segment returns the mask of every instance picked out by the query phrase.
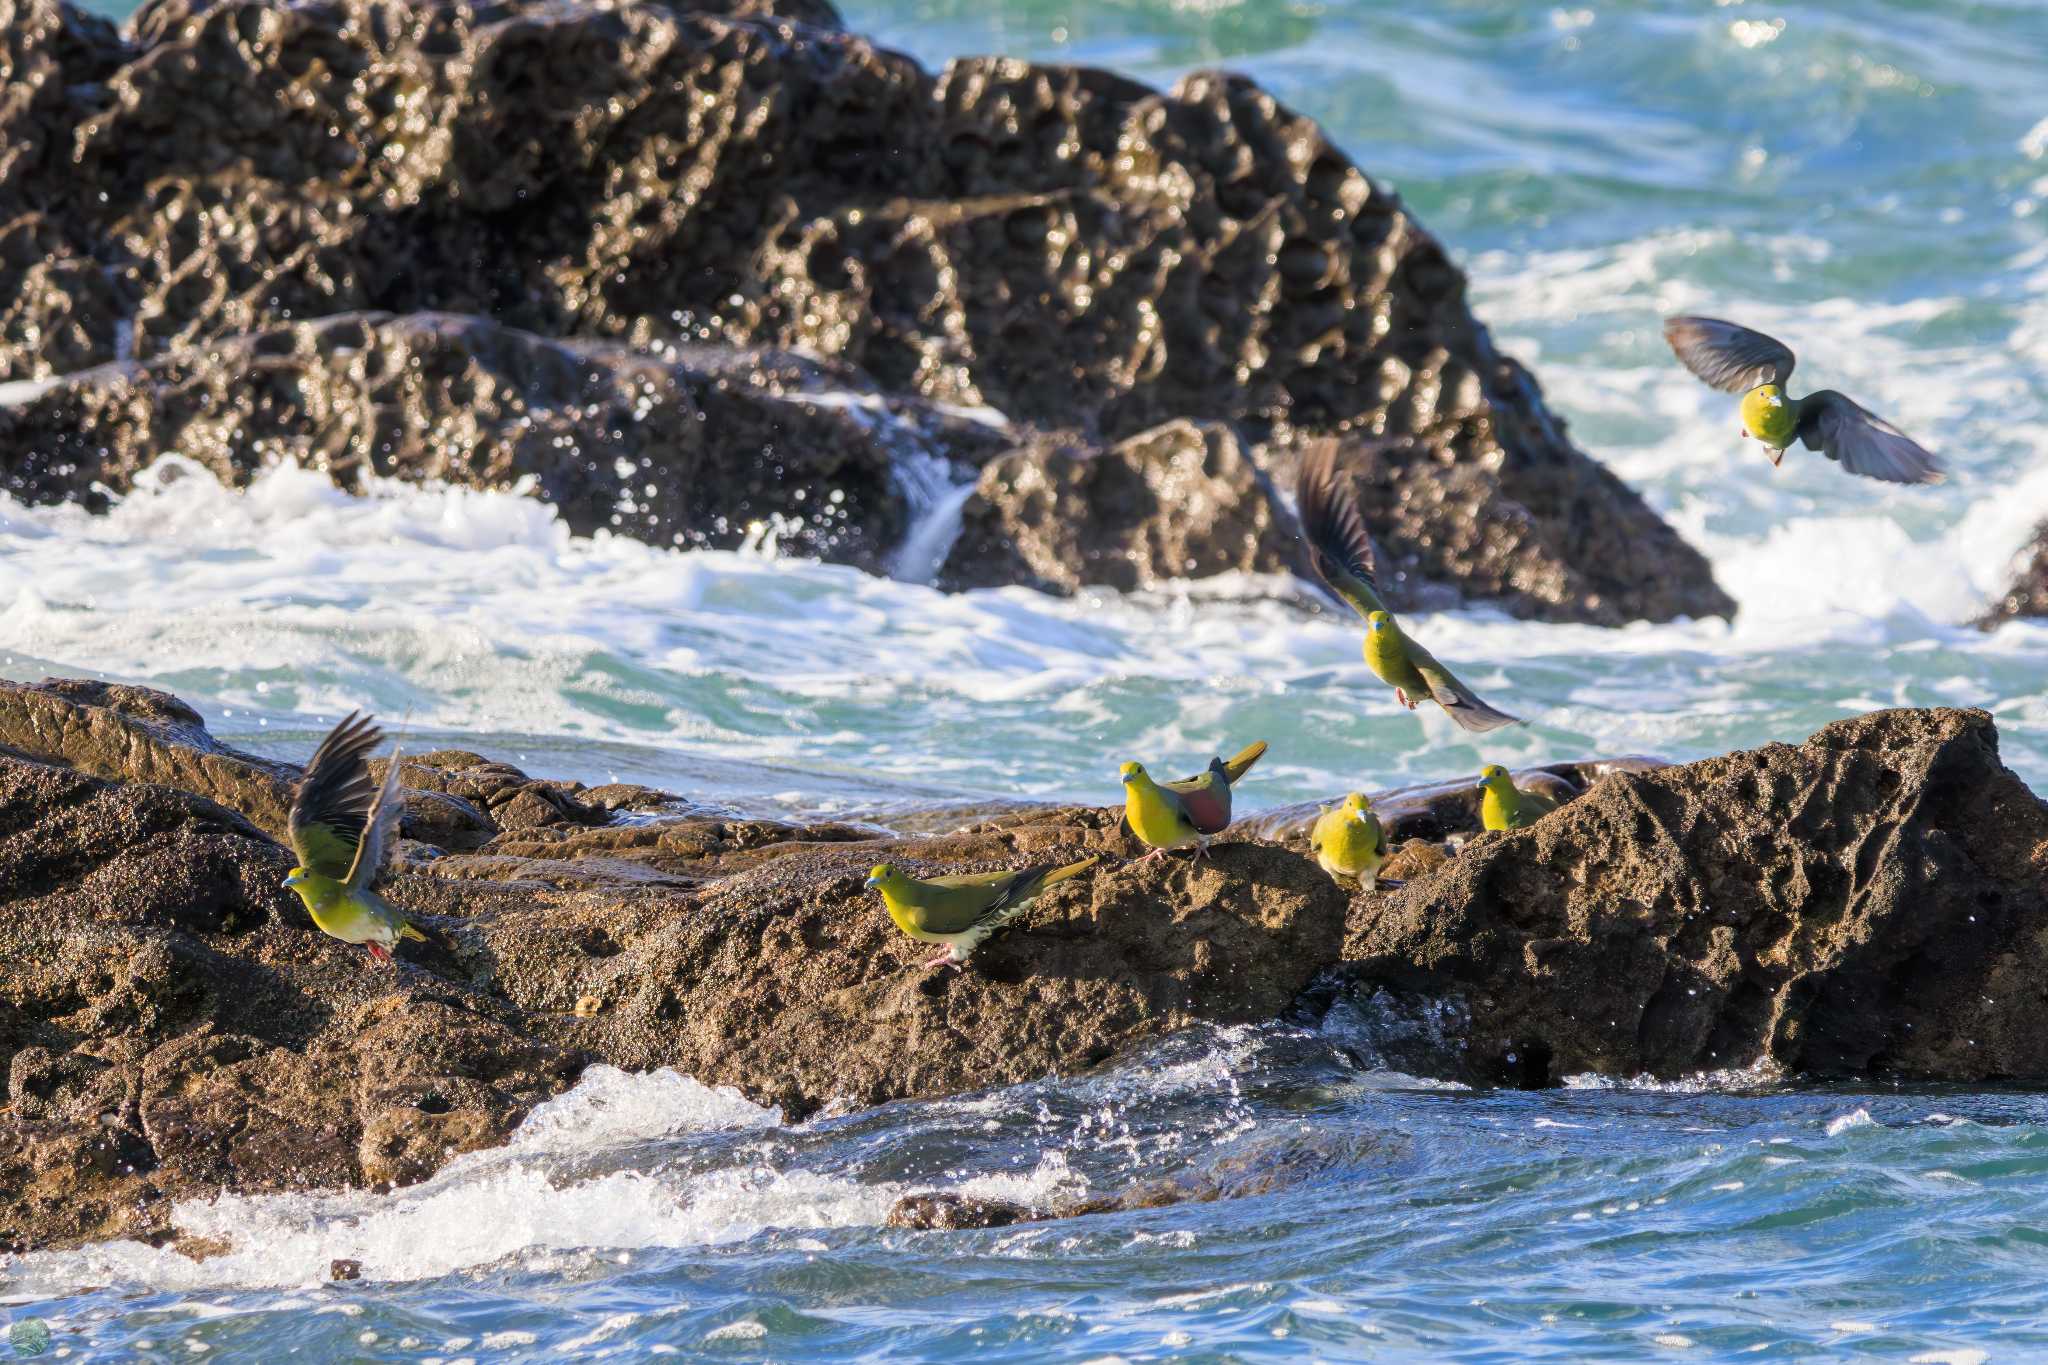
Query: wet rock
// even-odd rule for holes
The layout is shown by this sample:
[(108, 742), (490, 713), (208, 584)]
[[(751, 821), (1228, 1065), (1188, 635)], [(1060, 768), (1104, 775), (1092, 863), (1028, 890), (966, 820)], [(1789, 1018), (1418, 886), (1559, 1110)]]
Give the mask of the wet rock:
[[(1181, 420), (1227, 426), (1264, 475), (1201, 482), (1226, 528), (1211, 545), (1146, 507), (1092, 509), (1093, 542), (1146, 549), (1145, 573), (1271, 562), (1271, 496), (1301, 440), (1327, 434), (1377, 442), (1370, 513), (1397, 597), (1434, 585), (1526, 615), (1603, 622), (1732, 612), (1705, 564), (1629, 490), (1572, 445), (1525, 370), (1494, 349), (1444, 248), (1313, 125), (1242, 77), (1197, 72), (1166, 93), (1099, 71), (976, 57), (933, 73), (837, 28), (824, 0), (622, 0), (600, 5), (152, 0), (127, 37), (52, 0), (9, 0), (0, 67), (17, 96), (0, 105), (0, 376), (35, 379), (110, 364), (0, 422), (0, 468), (16, 495), (97, 502), (175, 438), (218, 474), (239, 479), (271, 457), (312, 463), (353, 487), (368, 471), (500, 487), (527, 476), (578, 531), (607, 526), (661, 544), (736, 544), (759, 521), (802, 552), (878, 568), (902, 539), (909, 512), (872, 430), (843, 410), (815, 416), (704, 382), (692, 348), (815, 357), (891, 398), (994, 408), (1022, 424), (1017, 479), (1037, 457), (1033, 429), (1079, 432), (1097, 449)], [(1000, 544), (1010, 520), (1034, 507), (990, 483), (976, 541), (1001, 568), (957, 558), (963, 583), (1045, 565)], [(978, 470), (989, 441), (958, 422), (921, 455)], [(340, 344), (364, 313), (462, 318)], [(1065, 528), (1038, 522), (1023, 544), (1054, 544)]]
[(2048, 617), (2048, 523), (2043, 523), (2035, 532), (2030, 542), (2016, 557), (2017, 565), (2011, 585), (1978, 621), (1980, 627), (1990, 629), (2009, 619)]
[[(489, 819), (529, 804), (548, 808), (547, 822), (396, 868), (383, 890), (433, 933), (394, 970), (318, 933), (282, 882), (293, 856), (246, 817), (203, 795), (18, 755), (32, 742), (223, 787), (200, 759), (230, 755), (174, 697), (61, 682), (9, 691), (0, 712), (58, 721), (11, 728), (0, 777), (0, 1066), (9, 1088), (0, 1124), (0, 1243), (24, 1248), (119, 1236), (163, 1240), (175, 1201), (214, 1192), (405, 1184), (425, 1178), (456, 1154), (501, 1142), (533, 1104), (566, 1088), (593, 1058), (634, 1069), (670, 1066), (802, 1116), (829, 1103), (947, 1094), (1091, 1067), (1135, 1043), (1201, 1023), (1275, 1018), (1343, 942), (1344, 901), (1315, 869), (1279, 848), (1220, 846), (1210, 864), (1104, 869), (1056, 888), (960, 972), (925, 972), (926, 948), (900, 936), (860, 885), (868, 866), (885, 857), (921, 871), (982, 868), (1131, 849), (1113, 811), (1015, 811), (950, 834), (905, 841), (850, 827), (711, 820), (685, 813), (610, 827), (599, 807), (481, 756), (448, 750), (405, 761), (414, 795), (459, 802)], [(97, 740), (125, 735), (128, 759)]]
[(1778, 744), (1668, 769), (1609, 773), (1568, 806), (1523, 831), (1476, 836), (1452, 863), (1391, 895), (1356, 900), (1346, 954), (1368, 982), (1455, 999), (1470, 1013), (1470, 1062), (1482, 1078), (1540, 1085), (1577, 1072), (1668, 1077), (1762, 1061), (1796, 1074), (1986, 1080), (2048, 1077), (2048, 1020), (2031, 1004), (2044, 993), (2042, 925), (2048, 924), (2048, 808), (1999, 762), (1995, 726), (1981, 710), (1883, 711), (1831, 724), (1799, 746)]
[(1021, 583), (1064, 594), (1088, 585), (1128, 590), (1227, 572), (1285, 572), (1294, 558), (1294, 534), (1261, 490), (1259, 471), (1225, 426), (1176, 421), (1099, 451), (1049, 437), (990, 462), (962, 512), (962, 531), (940, 573), (941, 587), (966, 588)]
[(1011, 1201), (978, 1198), (954, 1193), (926, 1193), (902, 1196), (890, 1209), (885, 1219), (885, 1226), (911, 1230), (973, 1230), (1006, 1227), (1020, 1223), (1039, 1221), (1052, 1215)]
[(279, 326), (54, 384), (24, 404), (0, 409), (0, 450), (15, 497), (102, 506), (169, 450), (238, 487), (278, 460), (324, 470), (347, 489), (376, 476), (488, 489), (533, 488), (580, 534), (611, 529), (659, 544), (732, 549), (750, 541), (875, 568), (901, 535), (910, 513), (892, 473), (894, 446), (911, 427), (877, 402), (877, 416), (783, 392), (773, 370), (742, 379), (597, 343), (572, 346), (477, 319), (438, 315), (346, 314), (317, 322)]

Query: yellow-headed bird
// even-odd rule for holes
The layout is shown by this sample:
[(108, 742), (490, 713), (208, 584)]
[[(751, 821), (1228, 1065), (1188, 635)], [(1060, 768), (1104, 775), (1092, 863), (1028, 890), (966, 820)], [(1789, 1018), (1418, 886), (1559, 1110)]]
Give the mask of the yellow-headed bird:
[(400, 912), (372, 892), (397, 830), (402, 804), (398, 794), (399, 756), (395, 748), (381, 789), (372, 787), (365, 759), (383, 740), (371, 717), (352, 713), (323, 739), (304, 773), (288, 816), (289, 837), (299, 862), (283, 882), (300, 896), (318, 928), (345, 943), (365, 945), (375, 961), (390, 963), (390, 951), (400, 939), (426, 939)]
[(1389, 853), (1386, 835), (1367, 795), (1355, 792), (1348, 794), (1339, 805), (1322, 810), (1310, 834), (1320, 866), (1337, 881), (1354, 880), (1365, 890), (1375, 889), (1379, 870)]
[(1367, 622), (1363, 654), (1374, 674), (1396, 691), (1398, 701), (1412, 711), (1424, 697), (1432, 699), (1466, 731), (1485, 732), (1519, 722), (1517, 718), (1490, 706), (1417, 642), (1403, 632), (1381, 601), (1374, 579), (1372, 541), (1349, 481), (1340, 479), (1336, 461), (1338, 446), (1334, 440), (1323, 442), (1304, 457), (1297, 484), (1298, 511), (1318, 574), (1331, 589)]
[(926, 880), (913, 879), (886, 862), (873, 868), (864, 885), (880, 892), (892, 921), (906, 935), (922, 942), (946, 944), (946, 950), (927, 961), (925, 967), (958, 966), (987, 938), (1027, 907), (1046, 887), (1084, 872), (1100, 859), (1093, 856), (1065, 866), (1043, 866), (1013, 871), (943, 876)]
[(1838, 392), (1824, 389), (1796, 399), (1784, 391), (1796, 361), (1791, 349), (1770, 336), (1720, 319), (1696, 316), (1667, 317), (1663, 335), (1685, 367), (1717, 391), (1742, 394), (1743, 436), (1760, 440), (1775, 467), (1795, 438), (1839, 463), (1848, 472), (1885, 481), (1908, 484), (1937, 483), (1944, 477), (1939, 459), (1895, 427)]
[(1258, 740), (1230, 759), (1212, 758), (1208, 768), (1198, 776), (1161, 784), (1153, 780), (1141, 764), (1127, 761), (1120, 770), (1126, 793), (1125, 817), (1136, 837), (1151, 849), (1140, 862), (1163, 856), (1168, 850), (1195, 847), (1197, 858), (1205, 856), (1209, 838), (1227, 828), (1232, 818), (1232, 786), (1267, 750), (1266, 742)]
[(1500, 765), (1489, 765), (1481, 770), (1480, 778), (1484, 793), (1481, 805), (1482, 824), (1486, 830), (1508, 830), (1526, 827), (1557, 808), (1559, 801), (1553, 796), (1516, 787), (1509, 773)]

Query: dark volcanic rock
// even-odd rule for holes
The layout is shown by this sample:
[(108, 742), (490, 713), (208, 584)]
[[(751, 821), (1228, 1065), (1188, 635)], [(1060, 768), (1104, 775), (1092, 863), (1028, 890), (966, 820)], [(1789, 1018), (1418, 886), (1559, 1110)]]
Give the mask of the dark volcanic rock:
[(1829, 725), (1800, 746), (1775, 745), (1660, 771), (1611, 773), (1570, 805), (1523, 831), (1479, 836), (1450, 864), (1393, 894), (1357, 900), (1346, 954), (1369, 981), (1458, 997), (1470, 1011), (1471, 1061), (1480, 1074), (1532, 1084), (1583, 1071), (1664, 1077), (1767, 1060), (1789, 1072), (1976, 1080), (2048, 1077), (2048, 1016), (2041, 1009), (2048, 941), (2048, 808), (1999, 762), (1994, 725), (1982, 711), (1884, 711)]
[[(1706, 567), (1636, 496), (1571, 445), (1523, 368), (1495, 351), (1444, 248), (1305, 119), (1242, 78), (1202, 72), (1165, 94), (1100, 71), (973, 58), (934, 73), (835, 28), (823, 0), (620, 0), (606, 5), (158, 0), (138, 15), (130, 40), (52, 0), (1, 0), (0, 379), (28, 379), (201, 345), (206, 356), (132, 378), (122, 403), (54, 396), (40, 418), (0, 427), (0, 467), (19, 492), (79, 497), (96, 477), (116, 489), (176, 419), (238, 472), (274, 453), (335, 468), (497, 483), (531, 472), (578, 529), (609, 525), (663, 543), (715, 543), (773, 512), (797, 519), (806, 548), (872, 567), (901, 536), (904, 509), (859, 434), (789, 414), (778, 431), (740, 398), (720, 406), (684, 378), (611, 360), (595, 380), (535, 343), (362, 345), (360, 380), (309, 363), (284, 324), (364, 312), (471, 314), (545, 338), (600, 340), (673, 363), (679, 344), (803, 351), (868, 376), (888, 394), (994, 407), (1023, 423), (1107, 445), (1177, 419), (1223, 423), (1279, 467), (1299, 439), (1323, 433), (1395, 438), (1369, 476), (1391, 576), (1440, 581), (1523, 614), (1604, 622), (1732, 611)], [(1177, 549), (1176, 513), (1097, 508), (1095, 540)], [(1248, 490), (1222, 545), (1181, 555), (1203, 571), (1248, 557), (1236, 535), (1273, 514)], [(416, 360), (448, 399), (420, 408), (386, 364)], [(638, 436), (619, 423), (634, 384), (662, 410)], [(824, 486), (839, 496), (831, 536), (813, 527)], [(565, 370), (543, 399), (520, 374)], [(524, 439), (498, 420), (515, 409), (535, 422)], [(160, 430), (148, 408), (162, 400), (175, 420)]]
[(275, 460), (326, 470), (343, 487), (358, 488), (369, 475), (492, 489), (531, 485), (581, 534), (607, 528), (660, 544), (732, 549), (771, 525), (788, 549), (876, 568), (907, 524), (908, 510), (892, 473), (891, 427), (911, 428), (913, 417), (870, 419), (787, 392), (773, 356), (745, 368), (664, 361), (610, 344), (567, 344), (463, 316), (348, 314), (195, 346), (137, 366), (106, 366), (0, 413), (0, 451), (9, 451), (13, 494), (30, 501), (71, 500), (99, 509), (168, 449), (197, 461), (225, 483), (238, 486)]
[(940, 574), (940, 586), (965, 588), (1022, 583), (1061, 593), (1096, 585), (1126, 590), (1232, 571), (1283, 572), (1294, 561), (1294, 537), (1262, 490), (1260, 472), (1225, 426), (1181, 421), (1168, 424), (1099, 451), (1050, 436), (988, 463), (962, 512), (962, 532)]
[(2010, 587), (1977, 622), (1981, 627), (1989, 629), (2008, 619), (2048, 617), (2048, 523), (2043, 523), (2035, 532), (2031, 541), (2016, 557), (2017, 567)]

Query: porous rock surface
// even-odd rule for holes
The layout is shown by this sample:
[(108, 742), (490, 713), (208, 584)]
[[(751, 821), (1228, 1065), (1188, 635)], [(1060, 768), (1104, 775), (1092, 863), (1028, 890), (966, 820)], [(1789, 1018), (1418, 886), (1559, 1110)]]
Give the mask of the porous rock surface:
[(1832, 723), (1800, 745), (1776, 744), (1668, 769), (1609, 773), (1582, 796), (1524, 830), (1476, 836), (1447, 865), (1400, 890), (1355, 902), (1345, 955), (1364, 979), (1431, 997), (1455, 997), (1469, 1013), (1468, 1066), (1489, 1079), (1541, 1085), (1578, 1072), (1665, 1077), (1762, 1063), (1786, 1073), (1975, 1081), (2048, 1077), (2048, 808), (1999, 761), (1995, 725), (1981, 710), (1887, 710)]
[[(822, 0), (617, 0), (603, 5), (345, 0), (160, 0), (122, 32), (57, 0), (0, 0), (0, 381), (72, 376), (88, 366), (178, 360), (15, 397), (24, 410), (0, 429), (0, 472), (18, 497), (87, 497), (94, 480), (119, 493), (152, 451), (190, 425), (216, 471), (243, 477), (270, 458), (308, 459), (350, 484), (365, 470), (508, 485), (527, 473), (579, 529), (609, 525), (663, 544), (720, 543), (734, 525), (783, 518), (800, 548), (876, 568), (904, 534), (905, 508), (858, 433), (742, 394), (717, 406), (738, 416), (670, 442), (715, 403), (673, 368), (700, 347), (740, 357), (801, 350), (893, 398), (995, 408), (1019, 424), (1008, 472), (985, 479), (971, 537), (1003, 567), (956, 563), (956, 581), (1058, 580), (1032, 552), (1068, 499), (1005, 496), (1044, 455), (1038, 431), (1067, 431), (1114, 463), (1121, 441), (1181, 420), (1226, 425), (1264, 477), (1218, 479), (1219, 543), (1141, 563), (1138, 576), (1273, 563), (1270, 525), (1299, 440), (1322, 433), (1386, 439), (1362, 467), (1392, 591), (1425, 579), (1526, 615), (1607, 623), (1732, 612), (1707, 567), (1638, 497), (1571, 444), (1526, 371), (1493, 348), (1442, 245), (1304, 119), (1243, 78), (1198, 72), (1165, 94), (1104, 72), (976, 57), (931, 73), (840, 28)], [(364, 313), (490, 319), (337, 358), (293, 325)], [(1172, 542), (1191, 511), (1145, 498), (1096, 511), (1100, 543)], [(980, 436), (936, 435), (925, 452), (972, 473), (992, 454)], [(546, 342), (622, 347), (593, 379)], [(1068, 572), (1082, 582), (1122, 583), (1132, 562), (1100, 553)], [(656, 397), (648, 436), (627, 433), (625, 389)], [(374, 368), (419, 364), (420, 384)], [(221, 401), (252, 370), (257, 393)]]
[[(434, 932), (394, 970), (318, 933), (281, 882), (293, 859), (278, 840), (295, 770), (216, 742), (189, 707), (150, 689), (65, 681), (0, 687), (0, 1068), (0, 1244), (17, 1247), (168, 1235), (171, 1204), (202, 1193), (415, 1182), (461, 1152), (500, 1143), (532, 1105), (565, 1089), (591, 1063), (675, 1069), (796, 1115), (1072, 1074), (1188, 1026), (1309, 1017), (1340, 988), (1412, 1015), (1414, 1037), (1329, 1038), (1356, 1054), (1479, 1081), (1542, 1085), (1574, 1072), (1663, 1076), (1764, 1062), (1787, 1072), (1979, 1081), (2048, 1077), (2041, 967), (2048, 928), (2048, 809), (2000, 764), (1990, 718), (1958, 710), (1880, 712), (1830, 725), (1808, 740), (1669, 768), (1640, 760), (1557, 766), (1585, 791), (1523, 832), (1479, 834), (1468, 784), (1383, 795), (1405, 885), (1346, 898), (1301, 849), (1298, 817), (1233, 828), (1204, 862), (1123, 863), (1138, 850), (1113, 809), (1023, 808), (909, 838), (858, 825), (748, 821), (650, 789), (549, 783), (480, 755), (445, 750), (405, 759), (403, 841), (383, 893)], [(885, 858), (924, 874), (1077, 859), (1092, 853), (1101, 866), (1053, 889), (960, 972), (922, 970), (928, 949), (897, 933), (860, 883)], [(1261, 1151), (1160, 1184), (1037, 1212), (1080, 1213), (1240, 1194), (1342, 1154)], [(958, 1226), (1008, 1215), (935, 1206), (904, 1210), (908, 1225)]]

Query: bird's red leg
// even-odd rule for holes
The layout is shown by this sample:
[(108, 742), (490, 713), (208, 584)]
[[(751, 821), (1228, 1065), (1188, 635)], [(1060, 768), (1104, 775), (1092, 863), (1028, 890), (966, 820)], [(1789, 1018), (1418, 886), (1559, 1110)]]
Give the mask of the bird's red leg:
[(391, 954), (380, 945), (374, 942), (364, 944), (373, 960), (380, 965), (389, 965), (392, 961)]
[(924, 962), (923, 966), (926, 971), (949, 966), (959, 970), (960, 963), (955, 960), (950, 949)]
[(1410, 710), (1416, 710), (1418, 703), (1410, 699), (1404, 688), (1396, 687), (1397, 700), (1406, 708)]
[(1133, 862), (1132, 866), (1143, 865), (1164, 856), (1166, 850), (1155, 848)]
[(1745, 426), (1740, 429), (1740, 434), (1743, 439), (1750, 439), (1750, 434)]

